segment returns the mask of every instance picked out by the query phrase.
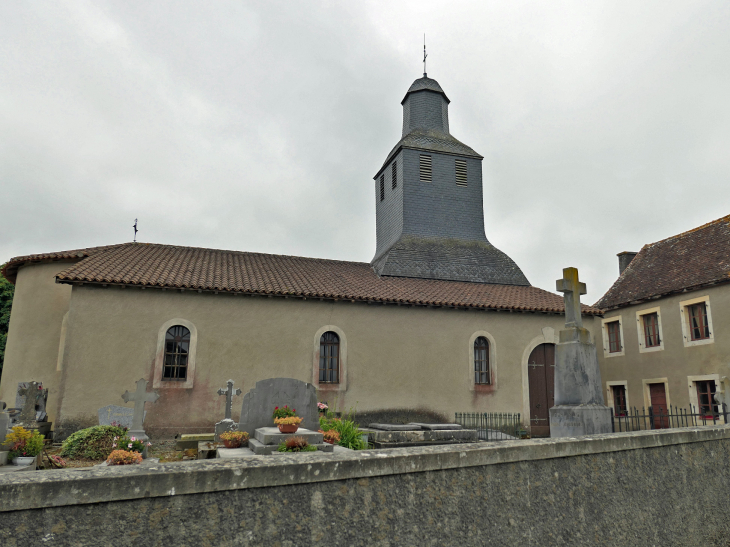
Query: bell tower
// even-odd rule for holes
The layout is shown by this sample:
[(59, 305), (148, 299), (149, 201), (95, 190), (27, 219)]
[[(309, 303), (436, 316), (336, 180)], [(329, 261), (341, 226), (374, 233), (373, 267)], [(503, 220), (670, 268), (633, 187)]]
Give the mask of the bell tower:
[(391, 151), (375, 177), (377, 248), (371, 264), (378, 275), (449, 280), (514, 285), (529, 285), (528, 280), (512, 259), (489, 243), (485, 235), (482, 199), (482, 156), (450, 135), (448, 112), (449, 100), (439, 83), (425, 75), (414, 81), (402, 101), (403, 111), (402, 138)]

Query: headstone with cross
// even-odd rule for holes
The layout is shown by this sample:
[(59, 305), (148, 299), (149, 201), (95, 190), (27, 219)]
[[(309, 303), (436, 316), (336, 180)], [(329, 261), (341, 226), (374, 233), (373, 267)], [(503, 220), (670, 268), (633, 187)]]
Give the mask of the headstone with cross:
[(243, 391), (239, 388), (233, 389), (234, 381), (230, 378), (227, 383), (227, 388), (219, 388), (217, 392), (219, 396), (226, 395), (225, 408), (225, 419), (215, 424), (215, 440), (220, 441), (220, 434), (224, 432), (237, 430), (237, 424), (232, 419), (232, 399), (234, 395), (240, 395)]
[(583, 327), (580, 296), (586, 293), (586, 285), (579, 281), (577, 268), (564, 268), (563, 278), (556, 281), (557, 290), (564, 293), (565, 317), (565, 328), (559, 332), (559, 340), (555, 352), (555, 406), (550, 409), (550, 429), (551, 437), (561, 437), (605, 433), (611, 433), (611, 410), (604, 405), (600, 373), (595, 345), (591, 340), (590, 332)]
[(146, 401), (154, 403), (160, 396), (155, 392), (147, 392), (147, 386), (148, 382), (144, 379), (141, 379), (136, 382), (136, 390), (133, 392), (126, 391), (122, 396), (124, 402), (134, 402), (134, 412), (132, 420), (132, 425), (129, 431), (129, 435), (144, 441), (148, 439), (143, 427), (143, 422), (145, 414), (144, 409)]

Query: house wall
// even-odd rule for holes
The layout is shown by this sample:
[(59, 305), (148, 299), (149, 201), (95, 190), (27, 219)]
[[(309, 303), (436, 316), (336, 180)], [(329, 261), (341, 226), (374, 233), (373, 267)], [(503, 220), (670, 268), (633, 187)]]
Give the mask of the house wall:
[[(320, 391), (319, 397), (338, 410), (372, 411), (407, 408), (438, 412), (450, 418), (457, 411), (526, 412), (529, 408), (526, 374), (528, 353), (538, 344), (551, 339), (564, 322), (561, 315), (476, 311), (293, 299), (220, 295), (133, 288), (103, 288), (88, 285), (73, 287), (63, 378), (60, 429), (72, 429), (97, 422), (97, 409), (108, 404), (123, 404), (120, 396), (140, 378), (152, 380), (160, 330), (165, 323), (179, 317), (193, 324), (197, 332), (196, 368), (193, 388), (183, 389), (165, 381), (157, 391), (161, 397), (154, 405), (149, 405), (146, 426), (152, 434), (167, 435), (188, 431), (210, 431), (214, 422), (222, 418), (224, 398), (215, 393), (231, 377), (245, 393), (259, 380), (271, 377), (290, 377), (315, 383), (319, 333), (326, 327), (337, 329), (346, 344), (346, 384), (341, 391)], [(494, 340), (492, 351), (493, 385), (473, 387), (472, 334), (483, 331)], [(235, 398), (233, 418), (238, 420), (241, 398)]]
[(56, 410), (53, 402), (58, 400), (60, 374), (57, 370), (59, 362), (59, 350), (64, 322), (64, 317), (68, 310), (72, 289), (69, 285), (56, 284), (54, 278), (57, 273), (69, 267), (69, 262), (55, 262), (23, 266), (18, 271), (8, 333), (3, 372), (0, 381), (0, 400), (6, 402), (10, 408), (15, 406), (18, 382), (38, 381), (43, 383), (44, 387), (49, 389), (47, 412), (51, 421), (55, 420)]
[[(666, 378), (668, 383), (668, 403), (672, 405), (687, 408), (690, 403), (696, 405), (693, 395), (692, 377), (717, 375), (718, 389), (728, 392), (727, 379), (730, 375), (730, 285), (720, 285), (705, 289), (678, 294), (623, 308), (605, 312), (604, 320), (620, 316), (623, 326), (624, 355), (608, 356), (605, 351), (600, 319), (594, 323), (594, 332), (604, 386), (604, 393), (608, 393), (607, 382), (627, 381), (628, 405), (640, 408), (648, 405), (644, 384), (645, 380)], [(685, 347), (680, 302), (705, 296), (709, 297), (713, 342)], [(639, 349), (639, 334), (637, 328), (637, 311), (659, 307), (663, 346), (662, 350), (641, 353)]]

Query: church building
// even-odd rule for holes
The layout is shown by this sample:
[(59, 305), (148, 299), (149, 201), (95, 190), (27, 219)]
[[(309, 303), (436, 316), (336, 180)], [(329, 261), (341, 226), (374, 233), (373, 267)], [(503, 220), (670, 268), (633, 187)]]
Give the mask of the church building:
[[(209, 432), (223, 416), (223, 398), (216, 393), (230, 377), (244, 392), (266, 377), (290, 377), (313, 383), (332, 409), (376, 416), (406, 411), (426, 413), (453, 421), (454, 412), (519, 412), (533, 435), (549, 435), (548, 408), (552, 406), (554, 345), (564, 322), (563, 297), (532, 286), (514, 260), (491, 244), (484, 233), (482, 156), (450, 135), (449, 100), (439, 83), (425, 75), (414, 82), (403, 99), (403, 133), (374, 176), (377, 246), (371, 263), (365, 263), (143, 243), (128, 243), (16, 257), (8, 262), (2, 274), (17, 286), (10, 322), (0, 399), (14, 404), (18, 382), (40, 381), (49, 392), (47, 408), (57, 439), (97, 422), (97, 409), (110, 404), (122, 405), (121, 394), (142, 377), (161, 397), (149, 406), (145, 426), (150, 435), (161, 437), (190, 432)], [(584, 322), (591, 331), (600, 309), (583, 306)]]

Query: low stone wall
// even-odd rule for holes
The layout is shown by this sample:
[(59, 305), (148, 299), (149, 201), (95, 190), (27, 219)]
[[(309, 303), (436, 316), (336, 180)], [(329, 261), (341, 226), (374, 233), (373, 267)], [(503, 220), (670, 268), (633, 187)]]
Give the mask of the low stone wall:
[(277, 455), (238, 461), (207, 460), (138, 467), (0, 474), (0, 545), (240, 545), (376, 545), (380, 546), (423, 545), (614, 545), (618, 546), (729, 545), (730, 523), (725, 506), (730, 478), (730, 426), (617, 434), (561, 440), (545, 439), (369, 451), (347, 454)]

